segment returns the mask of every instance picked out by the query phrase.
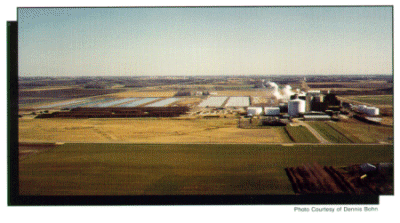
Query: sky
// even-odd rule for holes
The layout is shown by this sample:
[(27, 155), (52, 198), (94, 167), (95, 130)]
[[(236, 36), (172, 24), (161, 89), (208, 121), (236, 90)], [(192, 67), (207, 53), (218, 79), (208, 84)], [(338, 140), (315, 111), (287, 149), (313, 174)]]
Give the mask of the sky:
[(320, 74), (324, 75), (369, 74), (392, 74), (393, 43), (392, 34), (392, 7), (212, 7), (178, 8), (174, 7), (144, 8), (18, 8), (17, 16), (19, 28), (19, 76), (134, 76), (153, 75), (157, 76), (196, 75), (305, 75)]

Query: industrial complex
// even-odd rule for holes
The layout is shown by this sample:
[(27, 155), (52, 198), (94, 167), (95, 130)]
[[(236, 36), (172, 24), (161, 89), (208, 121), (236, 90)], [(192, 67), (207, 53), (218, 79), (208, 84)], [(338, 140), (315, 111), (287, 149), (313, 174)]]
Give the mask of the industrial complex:
[[(289, 123), (288, 120), (297, 119), (308, 121), (317, 121), (338, 120), (342, 118), (350, 112), (359, 119), (378, 124), (381, 120), (379, 117), (379, 108), (360, 104), (356, 105), (348, 103), (342, 104), (335, 94), (318, 90), (303, 90), (297, 89), (293, 90), (290, 85), (280, 86), (274, 82), (262, 80), (262, 87), (258, 89), (256, 96), (246, 96), (240, 95), (228, 96), (220, 95), (216, 92), (201, 91), (191, 92), (178, 92), (172, 97), (132, 97), (98, 96), (56, 102), (54, 103), (40, 104), (37, 106), (21, 107), (21, 111), (34, 111), (39, 114), (37, 118), (85, 118), (158, 117), (176, 117), (180, 116), (201, 117), (226, 117), (227, 115), (242, 116), (245, 118), (252, 118), (256, 117), (263, 120), (264, 125), (268, 125), (265, 119), (270, 120), (271, 117), (275, 117), (275, 122)], [(190, 99), (198, 99), (191, 103), (186, 103)]]

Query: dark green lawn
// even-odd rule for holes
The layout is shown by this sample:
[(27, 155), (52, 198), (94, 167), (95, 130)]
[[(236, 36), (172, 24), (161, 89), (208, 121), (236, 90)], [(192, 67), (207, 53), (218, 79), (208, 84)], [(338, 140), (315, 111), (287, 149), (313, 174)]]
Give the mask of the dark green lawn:
[(169, 195), (192, 194), (200, 195), (207, 194), (256, 194), (260, 195), (269, 194), (293, 194), (292, 188), (284, 170), (285, 167), (317, 162), (323, 165), (344, 166), (357, 163), (370, 162), (390, 162), (393, 157), (393, 146), (389, 145), (368, 146), (348, 145), (295, 145), (291, 146), (273, 145), (249, 145), (245, 144), (225, 145), (205, 144), (201, 145), (187, 144), (65, 144), (47, 151), (33, 155), (20, 162), (20, 194), (25, 195)]
[(319, 143), (319, 141), (306, 127), (302, 126), (289, 126), (289, 125), (284, 127), (291, 140), (297, 143)]

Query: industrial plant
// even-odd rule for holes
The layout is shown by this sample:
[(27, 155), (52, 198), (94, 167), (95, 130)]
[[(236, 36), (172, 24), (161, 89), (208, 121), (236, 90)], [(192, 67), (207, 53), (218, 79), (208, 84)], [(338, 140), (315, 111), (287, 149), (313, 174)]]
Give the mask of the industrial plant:
[[(337, 96), (329, 91), (324, 93), (319, 90), (305, 90), (303, 91), (299, 89), (293, 90), (290, 85), (286, 85), (283, 87), (279, 87), (277, 83), (263, 80), (262, 88), (265, 90), (265, 97), (270, 103), (263, 107), (259, 106), (251, 106), (247, 107), (247, 117), (259, 117), (259, 118), (271, 116), (275, 116), (277, 121), (278, 120), (282, 121), (286, 119), (298, 119), (306, 121), (317, 121), (340, 120), (341, 118), (345, 118), (344, 113), (349, 114), (349, 112), (354, 113), (355, 117), (359, 119), (370, 123), (379, 124), (381, 120), (379, 117), (379, 108), (363, 105), (355, 105), (347, 103), (346, 106), (342, 106), (342, 102), (336, 97)], [(264, 125), (270, 122), (263, 121)]]
[(362, 121), (369, 123), (379, 124), (381, 120), (379, 108), (360, 104), (354, 105), (346, 102), (342, 103), (331, 90), (323, 91), (306, 87), (293, 89), (289, 84), (278, 85), (277, 83), (263, 79), (255, 82), (255, 94), (247, 95), (234, 94), (227, 95), (215, 90), (209, 89), (201, 91), (179, 90), (171, 97), (122, 97), (116, 93), (106, 96), (96, 96), (60, 101), (21, 108), (21, 116), (27, 114), (26, 112), (33, 111), (38, 114), (35, 118), (96, 118), (163, 117), (177, 117), (182, 116), (206, 118), (218, 118), (230, 116), (241, 116), (245, 119), (258, 117), (260, 125), (264, 125), (280, 123), (290, 123), (294, 120), (315, 121), (339, 120), (345, 118), (349, 114)]

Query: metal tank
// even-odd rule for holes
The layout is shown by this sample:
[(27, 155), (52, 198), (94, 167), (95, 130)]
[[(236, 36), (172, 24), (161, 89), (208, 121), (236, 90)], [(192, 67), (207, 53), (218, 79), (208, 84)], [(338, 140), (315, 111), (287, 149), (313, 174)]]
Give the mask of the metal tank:
[(379, 108), (373, 107), (367, 107), (364, 109), (364, 113), (368, 115), (369, 116), (375, 116), (379, 115)]
[(298, 99), (293, 99), (295, 100), (290, 100), (288, 104), (288, 112), (289, 116), (297, 116), (300, 114), (298, 113), (303, 113), (305, 112), (306, 104), (304, 100)]

